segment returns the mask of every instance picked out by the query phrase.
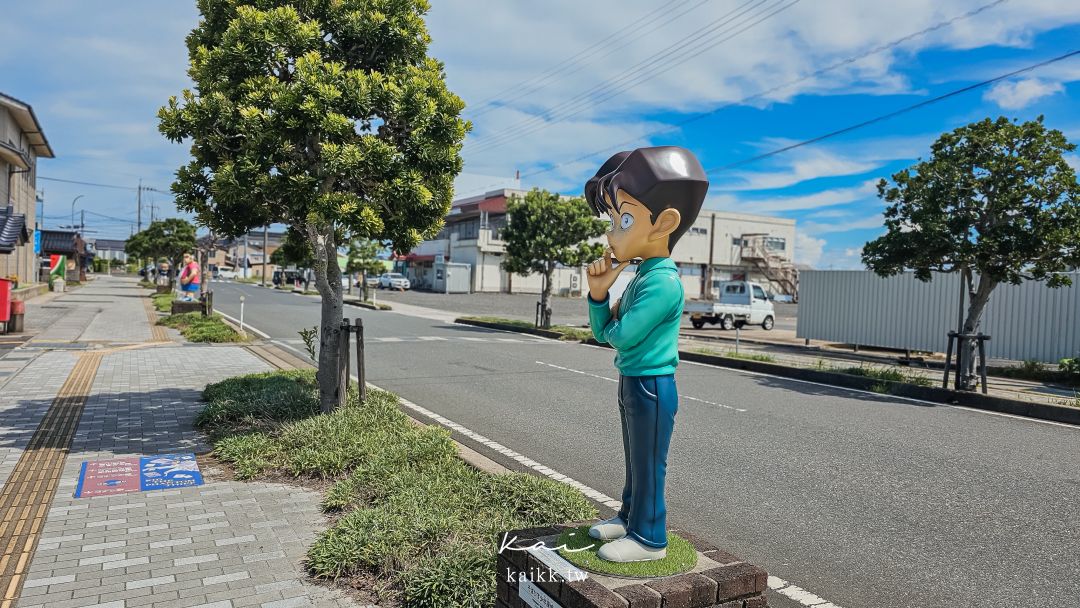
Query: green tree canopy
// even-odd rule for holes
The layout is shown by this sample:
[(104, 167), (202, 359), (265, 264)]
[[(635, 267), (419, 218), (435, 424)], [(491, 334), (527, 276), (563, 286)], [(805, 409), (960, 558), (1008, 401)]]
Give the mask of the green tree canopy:
[(342, 398), (337, 381), (337, 340), (342, 312), (341, 272), (335, 262), (341, 233), (392, 242), (396, 250), (407, 251), (439, 230), (452, 202), (452, 182), (461, 169), (460, 148), (469, 124), (459, 117), (465, 103), (445, 87), (443, 65), (426, 55), (430, 41), (423, 18), (430, 6), (426, 0), (373, 1), (369, 0), (301, 1), (197, 0), (202, 19), (187, 39), (190, 61), (189, 74), (195, 85), (159, 111), (160, 131), (173, 142), (190, 141), (192, 161), (179, 169), (172, 187), (178, 208), (196, 213), (200, 222), (223, 236), (236, 236), (254, 228), (276, 222), (298, 227), (308, 239), (313, 253), (316, 285), (322, 297), (319, 378), (322, 408), (329, 409)]
[(544, 288), (541, 296), (542, 308), (547, 309), (551, 290), (552, 276), (557, 264), (568, 266), (579, 266), (599, 257), (603, 251), (603, 244), (588, 244), (586, 240), (604, 235), (608, 224), (593, 215), (587, 203), (581, 198), (564, 198), (545, 190), (532, 189), (523, 197), (513, 196), (507, 204), (508, 223), (503, 232), (503, 239), (506, 243), (506, 258), (501, 266), (507, 271), (525, 276), (531, 273), (540, 273), (545, 277)]
[(171, 218), (153, 222), (145, 229), (130, 237), (125, 243), (125, 254), (138, 259), (150, 258), (156, 260), (163, 258), (168, 259), (173, 269), (177, 266), (185, 252), (194, 253), (196, 248), (196, 230), (194, 225), (185, 220), (177, 218)]
[(377, 241), (365, 239), (355, 239), (350, 242), (347, 257), (346, 273), (361, 273), (367, 275), (381, 274), (385, 267), (382, 261), (378, 259), (377, 255), (381, 247)]
[(270, 256), (270, 262), (280, 267), (293, 266), (300, 268), (312, 268), (314, 264), (314, 257), (308, 240), (304, 234), (294, 227), (289, 227), (282, 243)]
[(986, 119), (944, 134), (933, 144), (931, 157), (893, 175), (891, 183), (882, 179), (878, 186), (879, 197), (889, 204), (885, 211), (886, 234), (866, 244), (862, 256), (864, 264), (881, 276), (891, 276), (910, 269), (919, 280), (928, 281), (933, 271), (962, 273), (971, 296), (963, 328), (965, 333), (974, 333), (995, 286), (1004, 283), (1017, 284), (1026, 279), (1045, 279), (1050, 287), (1071, 284), (1068, 276), (1062, 273), (1080, 266), (1080, 190), (1075, 172), (1064, 156), (1076, 148), (1060, 131), (1046, 128), (1041, 118), (1019, 124), (1006, 118)]

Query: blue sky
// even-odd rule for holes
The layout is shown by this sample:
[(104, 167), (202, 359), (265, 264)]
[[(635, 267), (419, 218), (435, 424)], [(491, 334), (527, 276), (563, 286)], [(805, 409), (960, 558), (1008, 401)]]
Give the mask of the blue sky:
[[(433, 55), (445, 62), (449, 86), (465, 99), (474, 126), (464, 151), (465, 172), (457, 182), (461, 197), (512, 183), (519, 170), (522, 184), (578, 194), (582, 183), (614, 151), (635, 146), (673, 144), (692, 148), (710, 170), (806, 139), (1080, 48), (1080, 4), (1072, 0), (907, 0), (895, 4), (860, 0), (657, 0), (521, 3), (437, 2), (428, 16)], [(198, 19), (193, 0), (93, 3), (70, 0), (41, 0), (7, 7), (0, 28), (0, 91), (32, 104), (58, 157), (39, 163), (40, 176), (121, 186), (105, 188), (44, 180), (46, 226), (69, 223), (72, 198), (82, 195), (74, 211), (87, 210), (87, 227), (101, 237), (127, 236), (135, 219), (135, 185), (139, 182), (167, 192), (174, 170), (186, 160), (186, 146), (169, 144), (156, 130), (156, 109), (188, 85), (184, 37)], [(824, 142), (712, 174), (707, 207), (795, 218), (798, 223), (797, 261), (818, 267), (856, 268), (861, 245), (881, 232), (881, 209), (873, 184), (925, 155), (937, 134), (975, 120), (1002, 115), (1026, 120), (1044, 114), (1048, 124), (1080, 143), (1080, 57), (1075, 57)], [(158, 217), (177, 215), (167, 193), (145, 194)], [(706, 111), (712, 114), (677, 127)]]

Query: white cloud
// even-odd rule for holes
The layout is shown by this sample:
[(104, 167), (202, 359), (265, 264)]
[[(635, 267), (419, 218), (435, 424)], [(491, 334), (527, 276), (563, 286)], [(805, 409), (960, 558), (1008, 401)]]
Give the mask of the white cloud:
[(854, 219), (839, 220), (835, 222), (801, 222), (798, 227), (798, 230), (807, 235), (814, 235), (831, 234), (849, 232), (857, 230), (861, 230), (884, 227), (884, 217), (880, 213), (875, 215)]
[[(680, 17), (675, 7), (637, 27), (635, 32), (615, 36), (596, 49), (588, 49), (657, 7), (651, 0), (599, 1), (553, 0), (542, 3), (485, 3), (481, 9), (470, 3), (435, 3), (428, 21), (433, 37), (433, 53), (446, 63), (450, 87), (469, 103), (466, 113), (482, 127), (496, 112), (477, 114), (485, 100), (509, 88), (513, 93), (500, 97), (522, 117), (493, 128), (477, 128), (466, 151), (467, 162), (499, 165), (495, 173), (508, 174), (514, 166), (532, 167), (516, 153), (533, 140), (550, 140), (552, 131), (568, 132), (551, 119), (574, 121), (575, 125), (636, 122), (626, 117), (662, 111), (691, 112), (713, 109), (798, 79), (799, 83), (769, 93), (747, 104), (758, 106), (786, 102), (798, 95), (869, 94), (912, 92), (901, 68), (903, 60), (924, 50), (1028, 45), (1037, 33), (1080, 22), (1080, 3), (1043, 0), (1004, 3), (888, 50), (813, 77), (804, 76), (843, 59), (955, 17), (985, 4), (987, 0), (960, 0), (943, 4), (934, 0), (911, 0), (901, 3), (871, 3), (858, 0), (836, 0), (825, 3), (800, 3), (711, 48), (703, 48), (705, 40), (693, 42), (696, 31), (723, 16), (730, 6), (710, 2)], [(868, 159), (847, 159), (848, 164), (833, 162), (812, 169), (793, 166), (757, 178), (747, 173), (743, 188), (782, 187), (818, 173), (844, 175), (872, 169)], [(602, 144), (571, 128), (566, 146), (570, 158), (605, 148)], [(574, 58), (537, 86), (516, 86), (568, 58)], [(576, 182), (604, 159), (597, 153), (572, 178)], [(713, 43), (735, 31), (720, 27)], [(665, 142), (678, 137), (679, 128), (664, 133)], [(492, 148), (501, 159), (482, 151), (485, 139)], [(517, 132), (514, 139), (500, 139), (500, 133)], [(691, 46), (681, 50), (671, 45), (689, 41)], [(525, 126), (521, 121), (542, 115)], [(639, 135), (650, 129), (634, 129)]]
[(743, 190), (764, 190), (785, 188), (805, 181), (827, 177), (845, 176), (862, 174), (873, 170), (881, 165), (877, 162), (842, 157), (825, 150), (807, 150), (785, 160), (787, 166), (781, 171), (741, 172), (733, 175), (734, 183), (722, 183), (719, 189), (736, 191)]
[(1064, 157), (1067, 163), (1076, 171), (1080, 174), (1080, 155), (1076, 154), (1066, 154)]
[(826, 243), (825, 239), (816, 238), (797, 231), (796, 236), (794, 258), (796, 263), (813, 267), (817, 267), (821, 261)]
[(993, 102), (1003, 109), (1014, 110), (1021, 109), (1042, 98), (1064, 91), (1064, 85), (1060, 82), (1051, 81), (1037, 78), (1025, 78), (1019, 80), (1003, 81), (996, 84), (984, 94), (984, 99)]
[(876, 190), (876, 183), (873, 179), (856, 186), (833, 189), (805, 195), (752, 199), (742, 199), (732, 196), (726, 199), (720, 208), (748, 213), (771, 214), (809, 210), (848, 204), (871, 197)]

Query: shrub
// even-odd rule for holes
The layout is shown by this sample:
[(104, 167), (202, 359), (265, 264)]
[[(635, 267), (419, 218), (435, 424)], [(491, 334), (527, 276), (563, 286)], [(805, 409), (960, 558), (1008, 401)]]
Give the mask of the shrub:
[(167, 316), (159, 320), (158, 324), (178, 329), (185, 338), (192, 342), (208, 342), (212, 343), (239, 342), (245, 339), (231, 327), (226, 324), (217, 316), (204, 317), (199, 312), (192, 312)]
[(364, 572), (374, 574), (381, 583), (399, 593), (407, 606), (450, 608), (489, 605), (494, 594), (495, 538), (502, 531), (596, 517), (596, 510), (578, 490), (548, 479), (523, 473), (493, 475), (470, 467), (461, 460), (447, 429), (413, 425), (401, 410), (396, 395), (372, 389), (362, 404), (353, 390), (346, 406), (326, 415), (319, 414), (312, 372), (278, 372), (237, 377), (207, 386), (203, 396), (209, 403), (198, 419), (199, 426), (215, 436), (214, 455), (234, 465), (238, 478), (252, 478), (272, 471), (335, 481), (322, 501), (325, 510), (342, 513), (332, 526), (317, 537), (307, 554), (308, 569), (318, 578), (336, 578)]
[(1080, 379), (1080, 356), (1073, 358), (1060, 359), (1059, 368), (1061, 372), (1079, 377), (1076, 379)]

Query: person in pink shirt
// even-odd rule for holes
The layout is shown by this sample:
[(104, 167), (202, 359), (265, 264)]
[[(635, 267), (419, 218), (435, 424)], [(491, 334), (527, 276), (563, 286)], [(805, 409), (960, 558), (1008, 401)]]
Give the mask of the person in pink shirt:
[(179, 276), (181, 292), (183, 293), (185, 301), (193, 301), (195, 296), (199, 294), (201, 282), (201, 278), (200, 269), (198, 263), (194, 261), (193, 256), (189, 253), (184, 253), (183, 258), (183, 267)]

